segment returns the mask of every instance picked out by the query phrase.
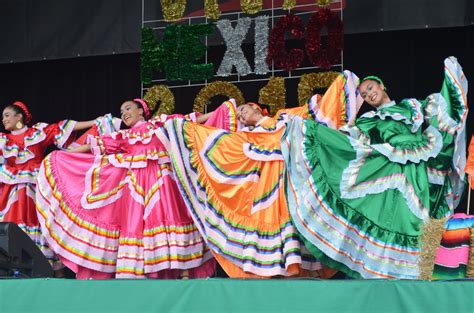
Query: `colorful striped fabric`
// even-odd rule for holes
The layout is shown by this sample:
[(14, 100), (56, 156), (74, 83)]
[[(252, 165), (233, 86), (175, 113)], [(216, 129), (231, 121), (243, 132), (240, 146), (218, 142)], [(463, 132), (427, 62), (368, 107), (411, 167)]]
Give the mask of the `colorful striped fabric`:
[(236, 114), (236, 103), (235, 99), (230, 99), (223, 102), (213, 113), (206, 122), (205, 125), (212, 126), (214, 127), (231, 131), (237, 131), (241, 126), (238, 121)]
[[(386, 228), (397, 219), (408, 220), (407, 216), (401, 215), (402, 211), (397, 215), (387, 216), (383, 224), (374, 222), (364, 215), (364, 211), (354, 209), (354, 204), (361, 203), (368, 212), (372, 210), (375, 217), (376, 210), (382, 210), (385, 203), (381, 200), (377, 203), (366, 194), (359, 199), (344, 200), (338, 189), (342, 172), (356, 155), (346, 136), (341, 133), (310, 121), (304, 121), (294, 117), (288, 128), (288, 136), (284, 138), (283, 150), (289, 171), (287, 196), (293, 221), (304, 239), (306, 247), (321, 261), (356, 278), (398, 278), (413, 279), (418, 276), (418, 257), (420, 253), (416, 236), (411, 234), (399, 235)], [(315, 155), (329, 156), (322, 160), (316, 160)], [(331, 151), (338, 151), (338, 156), (331, 155)], [(321, 148), (313, 152), (312, 148)], [(388, 210), (395, 208), (388, 206)], [(419, 219), (414, 218), (413, 222)]]
[(318, 94), (313, 95), (305, 105), (299, 107), (283, 109), (277, 112), (277, 116), (283, 113), (299, 116), (303, 118), (311, 119), (319, 123), (334, 129), (338, 129), (346, 125), (352, 125), (355, 120), (357, 113), (363, 102), (358, 90), (359, 78), (353, 73), (346, 70), (337, 77), (322, 96)]
[(435, 262), (435, 267), (433, 273), (433, 279), (439, 280), (442, 279), (453, 279), (466, 278), (466, 270), (469, 263), (469, 255), (471, 247), (470, 242), (471, 232), (474, 225), (474, 216), (463, 214), (456, 214), (446, 222), (445, 229), (442, 236), (442, 240), (437, 252)]

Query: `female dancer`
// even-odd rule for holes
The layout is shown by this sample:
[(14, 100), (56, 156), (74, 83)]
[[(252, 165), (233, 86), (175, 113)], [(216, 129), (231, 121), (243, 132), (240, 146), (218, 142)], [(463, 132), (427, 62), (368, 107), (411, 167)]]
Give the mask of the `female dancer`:
[[(71, 152), (93, 152), (93, 154), (80, 153), (54, 152), (45, 159), (38, 178), (39, 182), (37, 199), (40, 221), (49, 244), (69, 268), (76, 272), (78, 278), (148, 278), (208, 277), (214, 272), (215, 263), (186, 208), (184, 199), (180, 197), (174, 180), (169, 157), (163, 145), (154, 134), (155, 129), (172, 116), (162, 116), (150, 119), (150, 113), (147, 104), (141, 99), (123, 102), (121, 109), (122, 122), (129, 128), (98, 137), (89, 137), (89, 144), (75, 148)], [(233, 107), (227, 103), (215, 113), (229, 116), (228, 120), (232, 118)], [(219, 126), (225, 126), (225, 117), (215, 123)], [(209, 117), (205, 115), (197, 118), (201, 121)]]
[(435, 249), (429, 250), (430, 246), (437, 247), (441, 238), (445, 217), (449, 216), (457, 205), (463, 190), (465, 154), (465, 121), (467, 114), (467, 81), (457, 60), (452, 57), (445, 60), (445, 79), (441, 93), (433, 94), (423, 101), (408, 98), (397, 104), (389, 98), (383, 83), (378, 77), (367, 77), (358, 88), (365, 101), (378, 110), (364, 114), (356, 121), (355, 126), (343, 128), (347, 134), (326, 127), (313, 121), (296, 118), (289, 120), (286, 135), (283, 139), (283, 154), (288, 167), (288, 184), (287, 197), (292, 218), (307, 247), (319, 260), (356, 278), (430, 278), (432, 269)]
[(32, 117), (26, 105), (18, 100), (3, 109), (2, 121), (7, 133), (0, 133), (0, 191), (0, 222), (14, 222), (30, 236), (52, 263), (56, 270), (61, 265), (53, 261), (54, 255), (45, 242), (41, 232), (35, 206), (35, 194), (36, 178), (46, 150), (50, 145), (55, 145), (59, 148), (64, 148), (69, 141), (72, 132), (78, 130), (89, 128), (93, 125), (95, 121), (79, 122), (65, 120), (54, 124), (38, 123), (29, 127)]

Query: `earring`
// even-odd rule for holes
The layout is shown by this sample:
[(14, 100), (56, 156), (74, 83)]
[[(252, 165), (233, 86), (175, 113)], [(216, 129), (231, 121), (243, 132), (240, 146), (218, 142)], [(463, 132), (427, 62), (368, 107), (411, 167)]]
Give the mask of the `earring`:
[(19, 129), (23, 128), (23, 123), (20, 121), (19, 120), (16, 124), (16, 128)]

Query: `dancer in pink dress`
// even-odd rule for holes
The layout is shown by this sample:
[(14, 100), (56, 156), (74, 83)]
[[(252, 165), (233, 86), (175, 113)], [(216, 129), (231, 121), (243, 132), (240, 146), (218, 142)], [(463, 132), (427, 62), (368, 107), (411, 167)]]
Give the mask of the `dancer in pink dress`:
[[(123, 102), (121, 109), (122, 122), (130, 128), (99, 137), (89, 137), (88, 144), (71, 150), (73, 152), (94, 152), (88, 153), (53, 152), (45, 158), (39, 173), (37, 196), (38, 214), (44, 232), (49, 244), (67, 266), (75, 272), (78, 278), (174, 278), (183, 277), (198, 278), (211, 276), (215, 269), (215, 261), (195, 225), (178, 190), (174, 179), (169, 156), (163, 145), (155, 134), (155, 130), (172, 117), (164, 115), (148, 120), (150, 113), (146, 103), (140, 99)], [(218, 109), (211, 118), (216, 126), (225, 127), (236, 125), (235, 106), (227, 104)], [(199, 123), (208, 119), (209, 115), (197, 117)]]
[(37, 244), (56, 269), (61, 268), (54, 255), (47, 245), (41, 233), (40, 225), (37, 217), (35, 205), (35, 193), (36, 177), (47, 148), (52, 145), (62, 148), (68, 143), (73, 131), (91, 127), (95, 121), (79, 122), (64, 120), (54, 124), (38, 123), (29, 127), (32, 117), (26, 105), (19, 100), (3, 109), (2, 120), (6, 133), (0, 133), (0, 222), (14, 222)]

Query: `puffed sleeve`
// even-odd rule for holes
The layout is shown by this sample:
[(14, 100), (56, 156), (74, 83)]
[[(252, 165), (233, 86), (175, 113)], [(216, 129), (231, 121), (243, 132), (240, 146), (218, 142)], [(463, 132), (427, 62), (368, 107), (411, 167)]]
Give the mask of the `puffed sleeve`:
[(205, 125), (210, 126), (217, 128), (226, 130), (235, 131), (239, 130), (241, 127), (239, 124), (236, 114), (236, 109), (237, 107), (235, 99), (229, 99), (221, 104), (215, 111), (213, 111), (209, 118), (205, 123)]
[(116, 153), (127, 152), (128, 145), (128, 141), (120, 136), (117, 136), (117, 133), (113, 133), (112, 135), (98, 136), (95, 137), (91, 136), (88, 137), (87, 142), (91, 147), (92, 153), (97, 154), (112, 154)]
[(121, 126), (122, 120), (114, 117), (109, 113), (96, 119), (94, 125), (84, 133), (72, 144), (68, 147), (73, 147), (86, 144), (87, 138), (91, 136), (93, 137), (100, 136), (109, 135), (114, 132), (119, 131)]
[[(65, 120), (52, 124), (47, 125), (42, 129), (46, 137), (45, 141), (48, 145), (53, 144), (57, 146), (58, 148), (62, 149), (72, 142), (72, 135), (73, 131), (76, 121), (70, 120)], [(46, 124), (41, 124), (44, 125)]]
[(418, 163), (435, 157), (439, 154), (442, 147), (442, 137), (438, 130), (433, 127), (429, 126), (423, 129), (421, 122), (424, 119), (419, 110), (420, 106), (419, 103), (411, 102), (413, 106), (411, 107), (408, 99), (386, 110), (381, 110), (374, 113), (367, 114), (356, 122), (357, 127), (368, 140), (370, 147), (384, 155), (393, 162), (405, 164), (408, 162)]
[(457, 176), (458, 181), (464, 180), (464, 169), (466, 162), (466, 125), (468, 110), (467, 102), (468, 82), (460, 64), (455, 57), (450, 57), (444, 60), (444, 72), (445, 76), (440, 93), (431, 94), (425, 101), (424, 111), (426, 124), (435, 128), (442, 134), (443, 140), (443, 146), (442, 153), (446, 158), (435, 160), (440, 162), (431, 162), (430, 166), (435, 166), (435, 163), (439, 166), (450, 163)]

